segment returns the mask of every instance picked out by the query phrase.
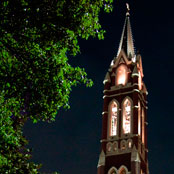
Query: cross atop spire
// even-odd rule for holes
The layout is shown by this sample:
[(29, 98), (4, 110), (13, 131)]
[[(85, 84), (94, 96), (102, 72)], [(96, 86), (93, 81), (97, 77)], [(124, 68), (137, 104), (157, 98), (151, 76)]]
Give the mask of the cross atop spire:
[(126, 16), (127, 16), (131, 15), (129, 14), (130, 8), (128, 3), (126, 3), (127, 11)]
[(123, 49), (128, 57), (129, 58), (133, 58), (135, 56), (134, 45), (132, 34), (132, 32), (130, 22), (130, 8), (128, 3), (126, 3), (127, 10), (126, 15), (126, 17), (122, 33), (120, 42), (118, 51), (117, 56), (118, 56), (122, 49)]

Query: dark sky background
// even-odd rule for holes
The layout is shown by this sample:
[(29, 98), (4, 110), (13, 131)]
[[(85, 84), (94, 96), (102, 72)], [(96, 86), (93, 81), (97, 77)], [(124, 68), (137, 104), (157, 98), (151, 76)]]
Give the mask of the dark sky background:
[(80, 41), (81, 50), (81, 54), (76, 57), (71, 58), (70, 62), (74, 65), (78, 65), (85, 68), (89, 77), (93, 79), (95, 85), (91, 88), (87, 88), (83, 86), (79, 86), (73, 89), (70, 98), (71, 109), (67, 111), (60, 111), (55, 122), (50, 124), (41, 122), (37, 124), (33, 124), (29, 121), (25, 126), (24, 133), (29, 140), (29, 146), (34, 148), (33, 155), (33, 160), (37, 163), (43, 163), (42, 171), (47, 172), (59, 171), (62, 174), (97, 174), (97, 168), (98, 158), (100, 151), (100, 142), (102, 125), (103, 89), (103, 80), (112, 59), (116, 56), (125, 18), (125, 12), (126, 10), (125, 3), (129, 2), (131, 10), (131, 23), (136, 50), (140, 50), (142, 57), (144, 73), (144, 80), (149, 93), (148, 98), (148, 130), (149, 166), (151, 174), (156, 174), (173, 173), (174, 163), (174, 116), (173, 112), (174, 106), (174, 36), (174, 7), (171, 0), (162, 1), (156, 0), (134, 0), (130, 1), (118, 0), (114, 4), (114, 11), (110, 14), (102, 13), (100, 17), (101, 24), (106, 31), (105, 40), (101, 41), (94, 39), (90, 39), (87, 41)]

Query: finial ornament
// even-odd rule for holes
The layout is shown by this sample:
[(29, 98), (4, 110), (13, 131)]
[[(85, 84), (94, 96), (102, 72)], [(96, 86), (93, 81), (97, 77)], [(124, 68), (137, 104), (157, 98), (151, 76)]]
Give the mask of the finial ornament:
[(127, 11), (126, 16), (129, 16), (130, 15), (129, 10), (130, 12), (130, 8), (128, 3), (126, 3)]

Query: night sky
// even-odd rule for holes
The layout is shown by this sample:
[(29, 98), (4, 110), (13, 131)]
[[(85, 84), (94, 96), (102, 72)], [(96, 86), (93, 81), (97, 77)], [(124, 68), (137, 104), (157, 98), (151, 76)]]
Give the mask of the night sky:
[(148, 92), (148, 146), (149, 152), (148, 156), (150, 173), (155, 174), (173, 173), (174, 155), (174, 116), (173, 112), (174, 84), (174, 22), (174, 7), (171, 0), (162, 1), (154, 0), (134, 0), (130, 1), (118, 0), (114, 4), (114, 11), (110, 14), (102, 13), (100, 17), (101, 24), (106, 31), (105, 40), (100, 41), (92, 38), (87, 41), (80, 41), (81, 50), (81, 54), (70, 59), (70, 63), (75, 66), (78, 65), (85, 68), (88, 74), (88, 77), (93, 79), (95, 85), (91, 88), (80, 86), (74, 88), (70, 96), (70, 101), (71, 109), (66, 111), (63, 110), (59, 111), (56, 121), (50, 124), (41, 122), (37, 124), (32, 124), (29, 120), (24, 129), (24, 134), (29, 141), (29, 147), (33, 147), (33, 162), (43, 163), (42, 172), (49, 172), (58, 171), (62, 174), (97, 174), (97, 168), (98, 158), (100, 151), (100, 144), (102, 124), (103, 90), (103, 80), (108, 69), (112, 59), (116, 56), (125, 18), (126, 7), (124, 3), (129, 2), (131, 10), (130, 13), (131, 26), (136, 50), (139, 50), (142, 56), (144, 75), (144, 79)]

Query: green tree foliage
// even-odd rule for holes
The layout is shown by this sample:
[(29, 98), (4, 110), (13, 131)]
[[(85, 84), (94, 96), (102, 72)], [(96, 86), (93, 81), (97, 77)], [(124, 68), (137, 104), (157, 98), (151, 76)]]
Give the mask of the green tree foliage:
[[(23, 173), (30, 174), (28, 173), (36, 174), (41, 165), (34, 164), (33, 162), (28, 162), (31, 157), (31, 150), (26, 148), (25, 146), (28, 142), (27, 141), (22, 135), (22, 131), (23, 123), (22, 119), (26, 118), (22, 118), (18, 119), (12, 114), (16, 112), (18, 113), (20, 109), (20, 104), (14, 99), (16, 98), (5, 99), (3, 93), (1, 93), (0, 98), (0, 173), (5, 174), (25, 174)], [(12, 117), (14, 118), (16, 119), (12, 119)]]
[[(88, 78), (84, 68), (74, 67), (69, 64), (67, 55), (76, 55), (81, 51), (78, 42), (78, 38), (87, 39), (91, 36), (103, 39), (104, 30), (102, 30), (99, 20), (99, 14), (102, 8), (109, 13), (112, 9), (112, 0), (26, 0), (1, 0), (0, 5), (0, 91), (2, 102), (0, 108), (1, 123), (0, 135), (2, 140), (0, 158), (0, 166), (12, 167), (14, 171), (9, 170), (9, 173), (21, 173), (16, 171), (24, 166), (28, 173), (34, 173), (39, 166), (31, 163), (26, 163), (30, 156), (25, 152), (19, 150), (28, 151), (23, 147), (28, 143), (22, 135), (22, 126), (27, 119), (31, 119), (34, 123), (41, 120), (50, 122), (55, 120), (56, 112), (61, 108), (69, 108), (69, 96), (73, 86), (80, 84), (84, 84), (88, 87), (92, 86), (92, 81)], [(17, 157), (25, 163), (13, 163)]]

